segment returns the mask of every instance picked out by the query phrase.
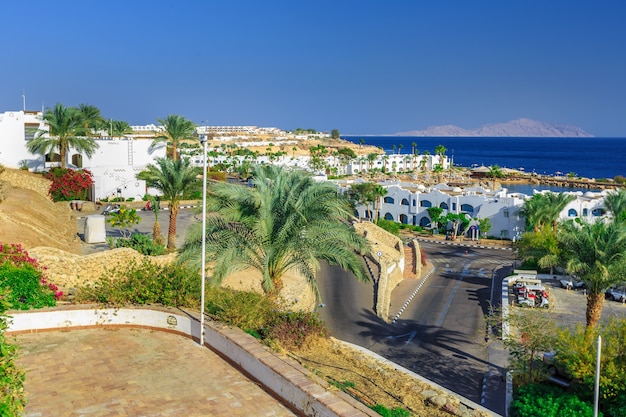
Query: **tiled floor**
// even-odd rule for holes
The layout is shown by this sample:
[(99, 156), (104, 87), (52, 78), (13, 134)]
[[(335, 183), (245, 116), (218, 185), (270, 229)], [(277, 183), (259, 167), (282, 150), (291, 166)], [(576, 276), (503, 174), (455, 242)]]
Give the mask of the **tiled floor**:
[(184, 337), (159, 331), (126, 328), (104, 329), (95, 329), (49, 332), (16, 336), (16, 344), (20, 346), (19, 363), (27, 371), (25, 386), (29, 400), (24, 416), (260, 416), (294, 416), (294, 413), (211, 351)]

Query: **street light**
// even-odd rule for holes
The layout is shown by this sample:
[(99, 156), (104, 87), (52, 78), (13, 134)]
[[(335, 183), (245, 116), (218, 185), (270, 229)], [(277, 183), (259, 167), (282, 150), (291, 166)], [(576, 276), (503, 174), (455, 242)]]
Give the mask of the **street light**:
[(205, 297), (205, 286), (206, 264), (206, 203), (207, 181), (207, 138), (204, 134), (200, 136), (200, 141), (203, 146), (203, 187), (202, 210), (202, 229), (201, 278), (201, 298), (200, 321), (200, 346), (204, 346), (204, 319)]

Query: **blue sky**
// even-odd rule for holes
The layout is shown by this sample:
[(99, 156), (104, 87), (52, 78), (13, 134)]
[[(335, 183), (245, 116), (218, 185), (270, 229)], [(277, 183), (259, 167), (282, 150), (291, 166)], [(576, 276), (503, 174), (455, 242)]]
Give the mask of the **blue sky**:
[(150, 0), (66, 1), (35, 0), (3, 4), (0, 13), (0, 32), (2, 59), (0, 66), (0, 112), (21, 109), (23, 91), (29, 111), (52, 106), (58, 102), (67, 106), (86, 103), (98, 106), (105, 117), (137, 124), (153, 123), (169, 114), (180, 114), (196, 122), (217, 125), (250, 125), (324, 130), (339, 129), (342, 134), (387, 134), (449, 124), (469, 129), (524, 117), (548, 123), (576, 125), (597, 136), (626, 136), (626, 3), (619, 0), (593, 1), (567, 0), (448, 1), (288, 0), (170, 1)]

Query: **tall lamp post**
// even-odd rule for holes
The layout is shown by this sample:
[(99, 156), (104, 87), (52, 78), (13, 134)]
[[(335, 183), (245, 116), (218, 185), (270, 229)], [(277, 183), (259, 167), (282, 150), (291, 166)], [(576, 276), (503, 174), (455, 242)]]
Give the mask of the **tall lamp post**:
[(200, 136), (200, 140), (203, 146), (203, 182), (202, 215), (202, 225), (201, 268), (201, 298), (200, 321), (200, 346), (204, 346), (204, 320), (205, 298), (206, 253), (206, 204), (207, 182), (207, 138), (204, 134)]

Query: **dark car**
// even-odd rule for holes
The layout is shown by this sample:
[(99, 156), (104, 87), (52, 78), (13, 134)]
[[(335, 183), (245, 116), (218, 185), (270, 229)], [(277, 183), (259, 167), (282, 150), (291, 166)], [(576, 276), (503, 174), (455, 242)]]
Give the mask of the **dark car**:
[(608, 289), (605, 293), (605, 298), (616, 301), (621, 302), (625, 302), (626, 300), (626, 288), (622, 287), (618, 288), (617, 287), (613, 287)]

